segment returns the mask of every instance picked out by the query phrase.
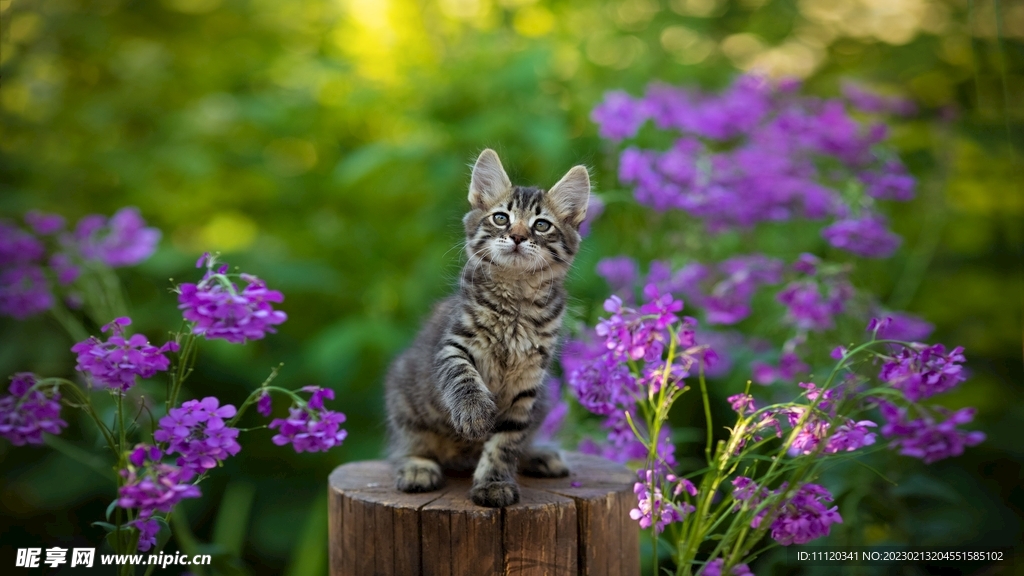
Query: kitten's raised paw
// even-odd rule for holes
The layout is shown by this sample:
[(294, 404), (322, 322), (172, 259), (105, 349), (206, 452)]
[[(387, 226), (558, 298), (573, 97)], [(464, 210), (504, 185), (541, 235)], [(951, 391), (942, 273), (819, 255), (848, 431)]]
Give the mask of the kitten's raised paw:
[(520, 498), (520, 491), (518, 486), (515, 482), (509, 481), (496, 481), (480, 484), (476, 484), (471, 488), (470, 496), (474, 503), (481, 506), (492, 507), (501, 507), (514, 504), (518, 502)]
[(405, 492), (428, 492), (440, 488), (444, 483), (444, 477), (440, 466), (432, 460), (414, 457), (405, 459), (398, 468), (396, 486), (398, 490)]
[(496, 405), (490, 397), (482, 393), (470, 396), (453, 410), (452, 417), (453, 426), (459, 435), (470, 440), (481, 440), (487, 437), (492, 431), (493, 423), (496, 411)]
[(569, 470), (557, 451), (551, 450), (533, 450), (522, 455), (520, 462), (520, 472), (525, 475), (534, 477), (547, 478), (554, 478), (565, 477), (569, 475)]

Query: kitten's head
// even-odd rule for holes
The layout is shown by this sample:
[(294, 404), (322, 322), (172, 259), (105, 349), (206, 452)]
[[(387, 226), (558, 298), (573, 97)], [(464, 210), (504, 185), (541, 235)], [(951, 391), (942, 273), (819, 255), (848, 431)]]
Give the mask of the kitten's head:
[(574, 167), (550, 190), (512, 185), (496, 153), (487, 148), (481, 153), (474, 166), (469, 191), (470, 212), (463, 218), (467, 236), (466, 252), (471, 265), (492, 266), (500, 271), (521, 272), (547, 272), (565, 273), (578, 249), (580, 241), (579, 228), (585, 217), (589, 200), (590, 184), (587, 169), (580, 165)]

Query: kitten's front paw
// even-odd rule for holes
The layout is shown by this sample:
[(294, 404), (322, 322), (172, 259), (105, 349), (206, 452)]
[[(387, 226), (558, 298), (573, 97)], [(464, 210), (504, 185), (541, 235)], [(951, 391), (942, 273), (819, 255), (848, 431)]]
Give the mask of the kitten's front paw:
[(475, 441), (484, 439), (491, 433), (496, 411), (496, 405), (491, 398), (483, 393), (479, 393), (471, 396), (453, 409), (452, 418), (452, 423), (457, 433), (464, 438)]
[(501, 507), (514, 504), (518, 502), (520, 498), (520, 491), (518, 485), (512, 481), (496, 481), (479, 484), (475, 484), (471, 489), (470, 496), (474, 503), (481, 506), (492, 507)]
[(534, 450), (522, 455), (520, 463), (520, 472), (525, 475), (534, 477), (545, 478), (555, 478), (564, 477), (569, 475), (569, 470), (557, 451), (551, 450)]
[(444, 482), (442, 470), (437, 463), (429, 459), (412, 457), (405, 460), (398, 468), (396, 486), (398, 490), (405, 492), (428, 492), (440, 488)]

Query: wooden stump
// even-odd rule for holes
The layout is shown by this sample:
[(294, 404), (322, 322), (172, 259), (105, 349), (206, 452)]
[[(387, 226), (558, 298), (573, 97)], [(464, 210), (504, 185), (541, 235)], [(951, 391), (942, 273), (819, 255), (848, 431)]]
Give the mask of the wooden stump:
[(470, 479), (448, 477), (445, 487), (432, 493), (406, 494), (394, 489), (394, 471), (387, 462), (375, 461), (349, 463), (336, 468), (329, 478), (329, 547), (331, 576), (479, 576), (502, 575), (533, 576), (632, 576), (640, 574), (638, 529), (628, 512), (637, 505), (632, 489), (636, 476), (622, 466), (597, 457), (574, 453), (564, 454), (572, 475), (559, 479), (537, 479), (520, 476), (521, 502), (501, 509), (479, 507), (469, 499)]

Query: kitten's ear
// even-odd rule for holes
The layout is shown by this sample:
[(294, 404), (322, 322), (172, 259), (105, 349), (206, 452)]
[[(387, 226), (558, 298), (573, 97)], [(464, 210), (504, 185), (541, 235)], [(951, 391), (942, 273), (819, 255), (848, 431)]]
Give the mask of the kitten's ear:
[(468, 199), (474, 208), (485, 210), (501, 199), (513, 187), (496, 153), (490, 149), (485, 149), (478, 158), (473, 168)]
[(563, 178), (548, 191), (548, 199), (559, 218), (578, 228), (585, 218), (589, 201), (590, 191), (590, 184), (588, 171), (585, 166), (577, 165), (570, 170)]

